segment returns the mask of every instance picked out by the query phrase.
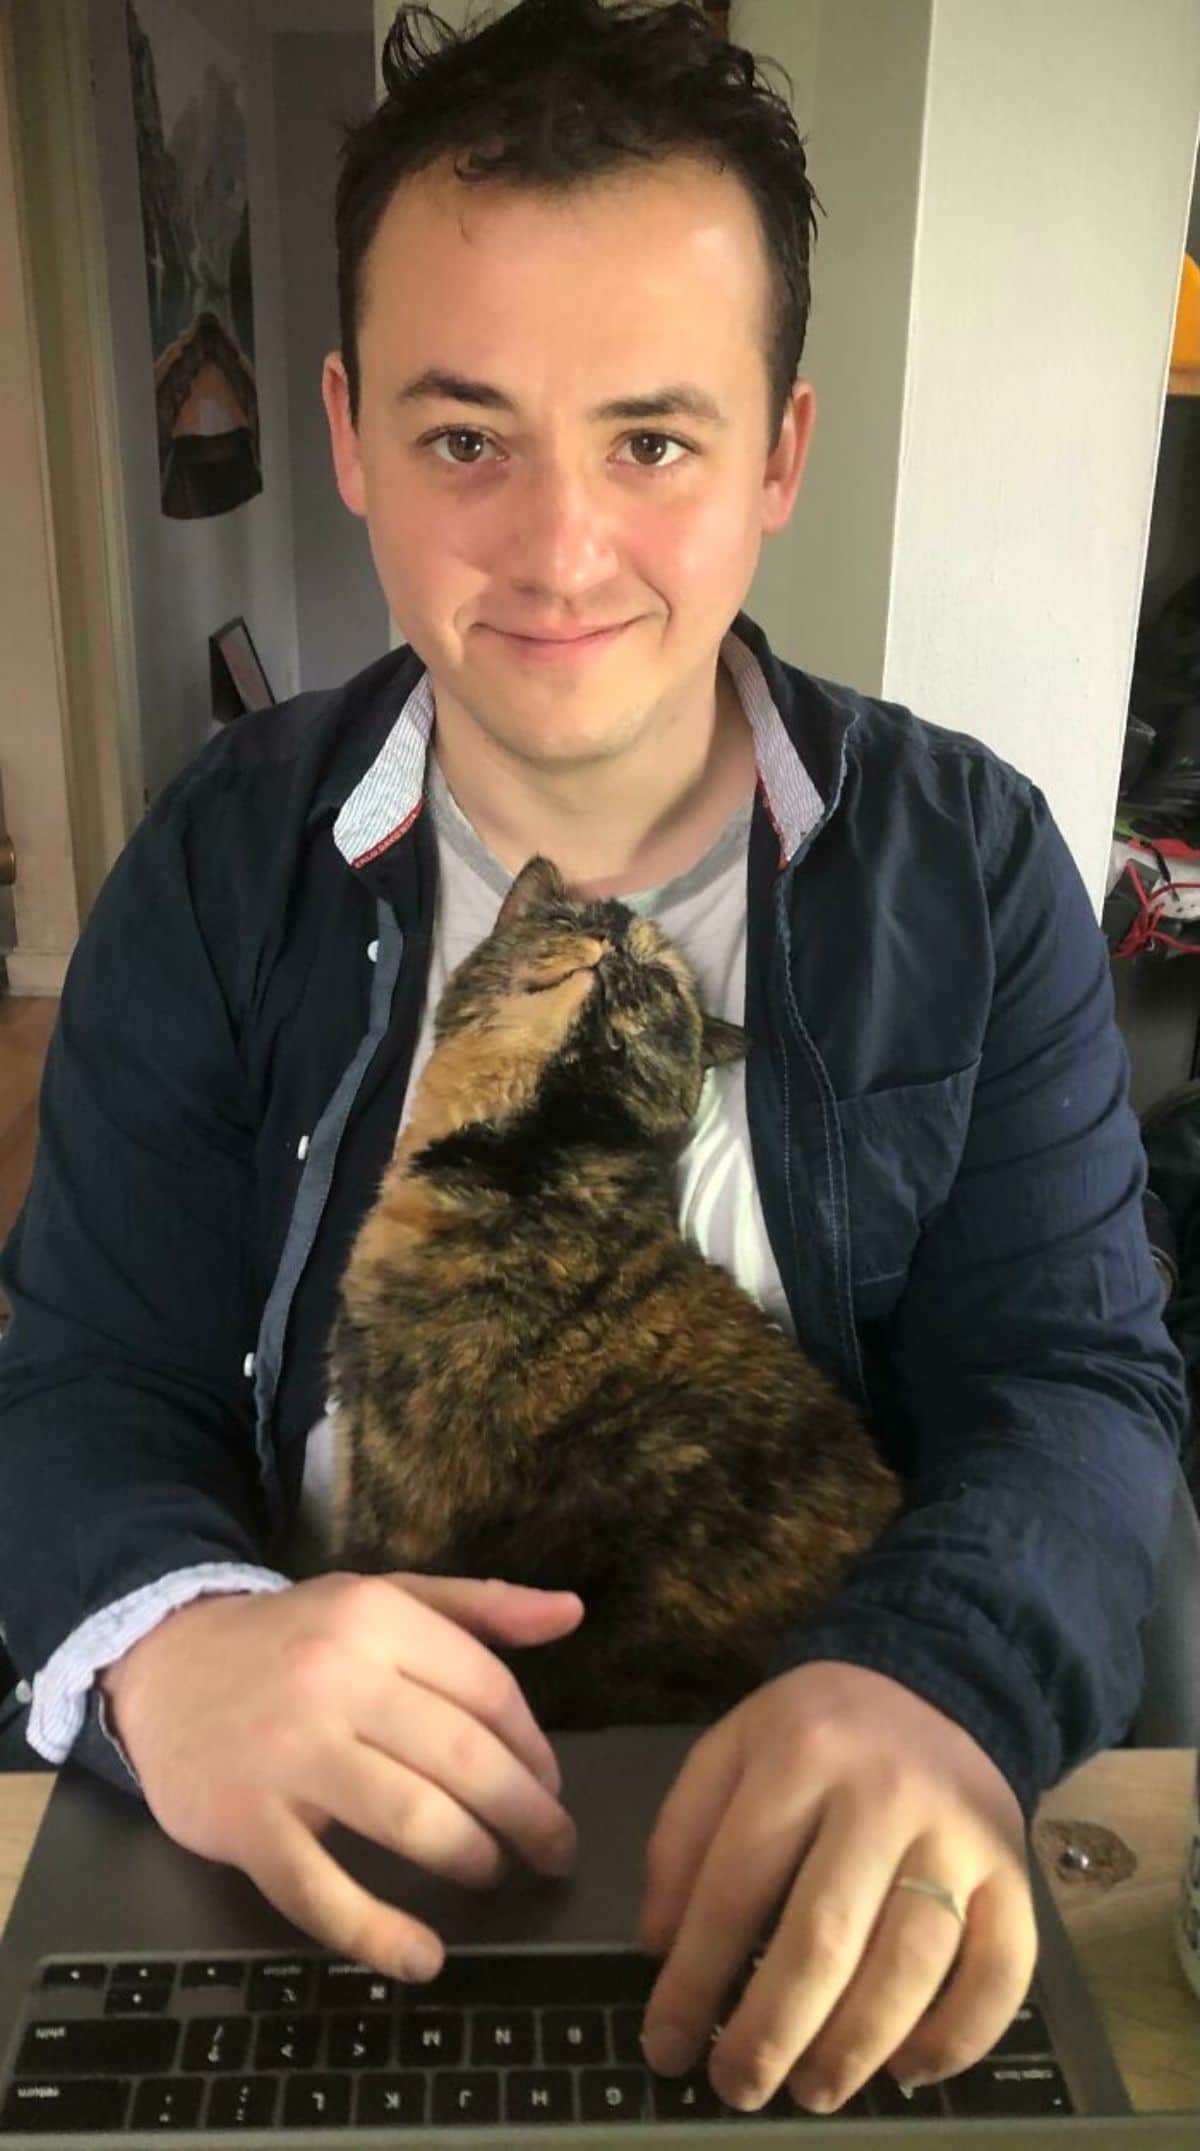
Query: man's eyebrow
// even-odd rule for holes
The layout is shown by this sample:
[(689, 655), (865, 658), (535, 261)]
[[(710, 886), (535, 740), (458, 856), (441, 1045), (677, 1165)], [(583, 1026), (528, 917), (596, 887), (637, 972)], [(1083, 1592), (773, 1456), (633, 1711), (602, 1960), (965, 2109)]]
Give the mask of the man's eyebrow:
[[(725, 413), (708, 393), (691, 383), (670, 384), (649, 394), (617, 399), (593, 408), (587, 415), (590, 421), (639, 420), (684, 416), (698, 422), (722, 426), (729, 424)], [(399, 387), (391, 400), (398, 406), (436, 398), (519, 416), (517, 404), (498, 387), (432, 366)]]

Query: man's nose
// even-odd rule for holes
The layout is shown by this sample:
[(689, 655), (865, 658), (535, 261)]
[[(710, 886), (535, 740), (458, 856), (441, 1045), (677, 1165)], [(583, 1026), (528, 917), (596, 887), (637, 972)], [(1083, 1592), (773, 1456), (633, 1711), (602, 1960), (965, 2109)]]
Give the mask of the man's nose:
[(571, 465), (559, 464), (531, 467), (510, 494), (512, 513), (506, 520), (505, 556), (516, 580), (535, 578), (540, 589), (575, 598), (581, 590), (591, 589), (618, 564), (612, 506), (601, 499), (599, 481)]

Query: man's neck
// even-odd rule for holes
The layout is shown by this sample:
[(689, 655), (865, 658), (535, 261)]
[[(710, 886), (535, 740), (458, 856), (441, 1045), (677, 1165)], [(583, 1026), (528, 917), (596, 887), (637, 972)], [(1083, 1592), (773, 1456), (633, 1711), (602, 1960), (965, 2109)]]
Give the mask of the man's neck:
[(665, 752), (660, 738), (646, 743), (647, 751), (581, 771), (534, 771), (515, 763), (475, 730), (467, 737), (437, 719), (432, 741), (445, 782), (459, 807), (493, 855), (514, 875), (536, 852), (551, 857), (574, 892), (589, 897), (621, 896), (658, 886), (684, 872), (704, 856), (739, 805), (751, 796), (756, 780), (753, 734), (732, 680), (719, 665), (711, 721)]

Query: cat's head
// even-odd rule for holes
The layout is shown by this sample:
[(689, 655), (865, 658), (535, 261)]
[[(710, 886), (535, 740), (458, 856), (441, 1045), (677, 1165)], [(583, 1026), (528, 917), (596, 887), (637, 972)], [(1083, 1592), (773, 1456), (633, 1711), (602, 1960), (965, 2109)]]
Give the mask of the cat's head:
[(540, 856), (532, 858), (513, 881), (491, 934), (458, 966), (445, 987), (435, 1018), (435, 1041), (470, 1041), (476, 1116), (499, 1128), (538, 1106), (554, 1106), (581, 1136), (593, 1120), (599, 1136), (623, 1120), (637, 1136), (660, 1144), (683, 1143), (697, 1108), (707, 1067), (739, 1059), (746, 1050), (743, 1030), (703, 1011), (691, 967), (652, 920), (641, 918), (617, 900), (573, 897), (553, 862)]

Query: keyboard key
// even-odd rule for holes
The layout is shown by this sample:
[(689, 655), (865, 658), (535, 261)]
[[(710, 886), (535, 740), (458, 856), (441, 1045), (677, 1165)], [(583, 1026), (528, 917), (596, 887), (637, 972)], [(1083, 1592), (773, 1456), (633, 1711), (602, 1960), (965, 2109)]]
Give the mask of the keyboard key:
[(172, 1996), (172, 1981), (168, 1979), (161, 1984), (128, 1987), (112, 1986), (105, 1997), (104, 2010), (106, 2015), (141, 2015), (163, 2013), (170, 2007)]
[(132, 2086), (128, 2080), (79, 2078), (74, 2080), (33, 2080), (11, 2086), (0, 2120), (1, 2130), (36, 2133), (119, 2130), (123, 2125)]
[(103, 1963), (80, 1961), (57, 1961), (47, 1965), (43, 1970), (39, 1984), (44, 1988), (61, 1986), (87, 1988), (103, 1986), (107, 1976), (107, 1966)]
[(312, 1960), (292, 1959), (260, 1961), (251, 1968), (248, 2005), (252, 2010), (292, 2011), (306, 2008), (313, 1979), (314, 1964)]
[(990, 2057), (1014, 2055), (1033, 2056), (1050, 2056), (1054, 2050), (1045, 2021), (1039, 2008), (1034, 2003), (1025, 2003), (1018, 2012), (1016, 2017), (992, 2048)]
[(905, 2097), (892, 2074), (884, 2069), (869, 2081), (869, 2093), (874, 2112), (879, 2117), (919, 2118), (929, 2116), (943, 2116), (946, 2110), (939, 2085), (935, 2084), (914, 2087), (910, 2097)]
[[(776, 2090), (763, 2106), (751, 2110), (722, 2106), (725, 2114), (739, 2122), (772, 2121), (784, 2119), (794, 2123), (816, 2118), (796, 2103), (785, 2083)], [(665, 2080), (655, 2079), (656, 2085)]]
[(470, 2059), (476, 2066), (532, 2064), (535, 2059), (535, 2018), (533, 2010), (511, 2010), (503, 2011), (481, 2010), (476, 2013), (473, 2021)]
[(1066, 2114), (1073, 2112), (1069, 2091), (1056, 2061), (1006, 2060), (990, 2058), (947, 2080), (944, 2087), (951, 2112), (959, 2116)]
[(162, 2077), (146, 2079), (138, 2088), (134, 2102), (130, 2127), (143, 2129), (193, 2127), (198, 2124), (204, 2087), (201, 2078)]
[(320, 1966), (318, 1974), (317, 2005), (320, 2009), (347, 2010), (388, 2009), (398, 1988), (398, 1982), (356, 1964), (341, 1959)]
[(432, 2120), (435, 2125), (461, 2123), (496, 2123), (500, 2117), (500, 2072), (495, 2070), (460, 2071), (448, 2070), (439, 2072), (432, 2078)]
[(165, 2073), (173, 2067), (180, 2026), (174, 2021), (156, 2019), (143, 2022), (117, 2019), (68, 2022), (49, 2021), (30, 2025), (25, 2032), (14, 2073), (18, 2075), (109, 2074), (116, 2076)]
[(424, 2125), (427, 2115), (427, 2096), (432, 2078), (419, 2070), (387, 2074), (366, 2074), (359, 2080), (355, 2121), (363, 2125)]
[(640, 2039), (645, 2015), (644, 2007), (614, 2007), (609, 2013), (613, 2057), (620, 2062), (645, 2065)]
[(450, 1952), (436, 1978), (415, 1990), (433, 2006), (511, 2007), (545, 2005), (594, 2005), (646, 2002), (660, 1972), (661, 1962), (630, 1951), (592, 1952)]
[(278, 2079), (270, 2076), (213, 2077), (210, 2085), (205, 2123), (208, 2128), (270, 2127), (274, 2120), (278, 2094)]
[(177, 1968), (173, 1961), (161, 1960), (124, 1960), (114, 1963), (111, 1969), (111, 1985), (125, 1989), (140, 1987), (156, 1988), (164, 1984), (172, 1986)]
[(252, 2066), (257, 2072), (276, 2068), (309, 2069), (317, 2061), (322, 2026), (320, 2017), (314, 2013), (298, 2016), (264, 2016), (258, 2020), (258, 2032)]
[(187, 2025), (179, 2067), (183, 2070), (215, 2071), (240, 2069), (245, 2062), (252, 2020), (245, 2016), (196, 2018)]
[(351, 2117), (351, 2078), (343, 2075), (307, 2073), (298, 2075), (285, 2082), (282, 2120), (284, 2125), (315, 2127), (348, 2125)]
[(650, 2081), (653, 2112), (657, 2118), (712, 2118), (723, 2113), (723, 2104), (712, 2085), (705, 2068), (697, 2068), (676, 2079), (650, 2075)]
[(544, 2009), (541, 2013), (543, 2059), (548, 2063), (595, 2063), (607, 2059), (607, 2038), (604, 2012), (599, 2009), (555, 2009)]
[(181, 1983), (185, 1989), (203, 1988), (236, 1990), (239, 1994), (244, 1990), (247, 1970), (245, 1962), (228, 1959), (202, 1959), (186, 1961), (182, 1968)]
[(464, 2021), (461, 2016), (449, 2011), (421, 2010), (401, 2016), (399, 2057), (402, 2063), (412, 2064), (456, 2066), (462, 2061)]
[(512, 2122), (573, 2122), (575, 2118), (573, 2079), (569, 2071), (556, 2069), (528, 2070), (514, 2069), (506, 2075), (504, 2086), (505, 2120)]
[(648, 2073), (642, 2069), (613, 2065), (604, 2067), (586, 2067), (580, 2070), (578, 2078), (580, 2115), (581, 2121), (635, 2121), (647, 2114)]
[(386, 2015), (377, 2011), (352, 2015), (334, 2014), (329, 2023), (326, 2059), (330, 2066), (337, 2068), (381, 2067), (391, 2059), (391, 2019)]

